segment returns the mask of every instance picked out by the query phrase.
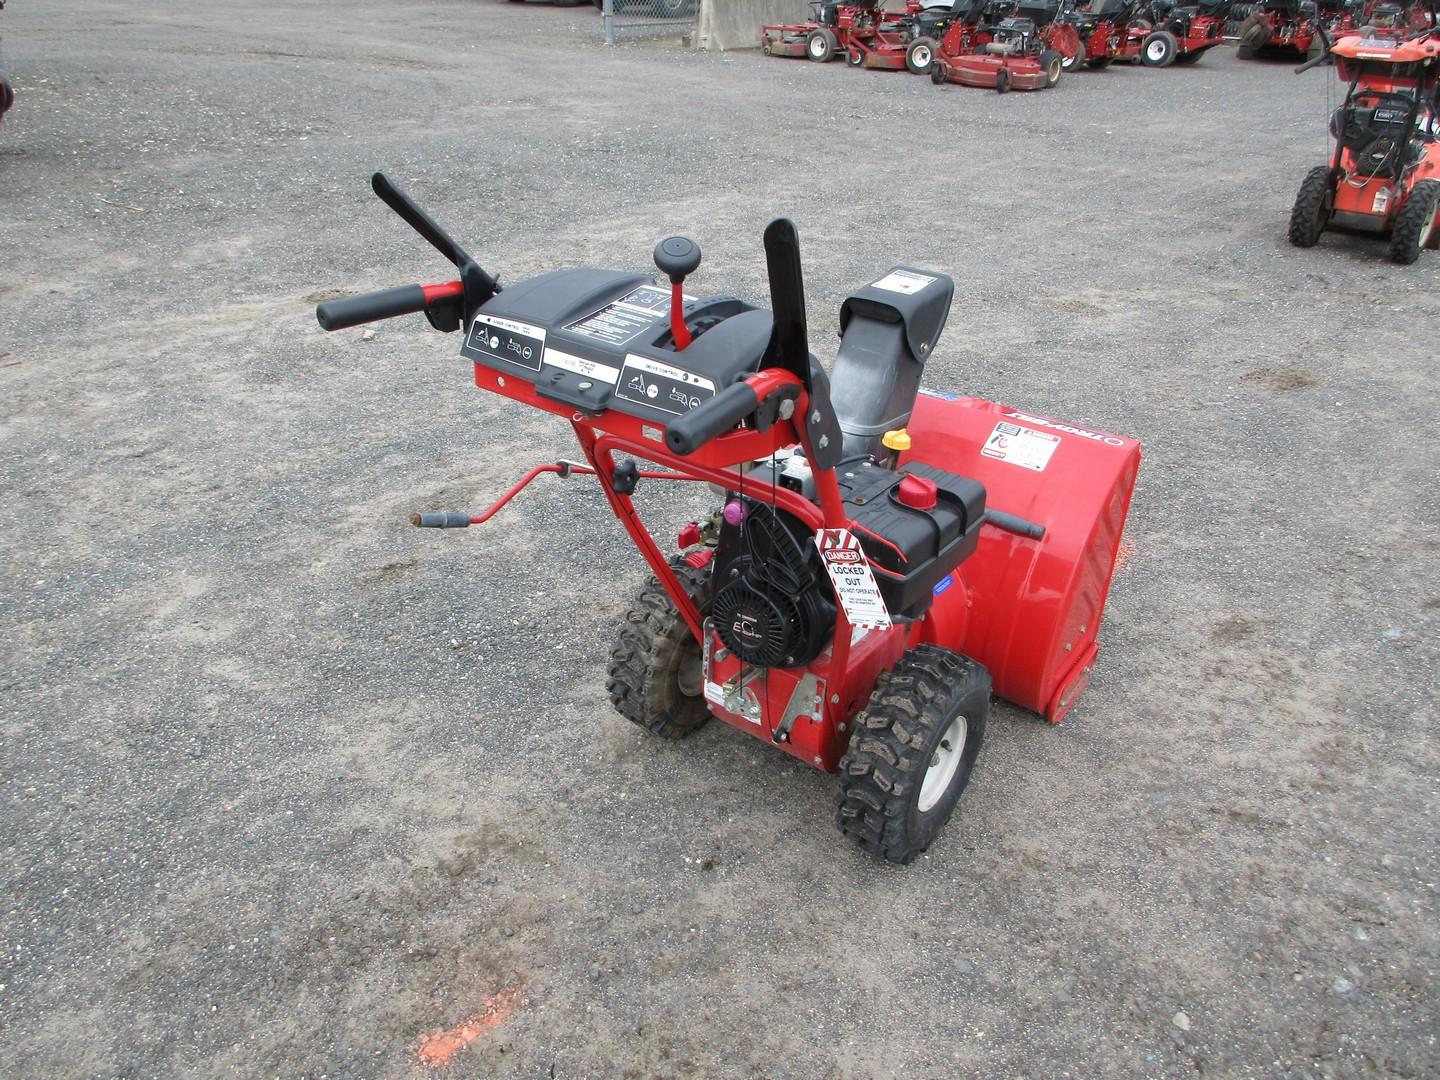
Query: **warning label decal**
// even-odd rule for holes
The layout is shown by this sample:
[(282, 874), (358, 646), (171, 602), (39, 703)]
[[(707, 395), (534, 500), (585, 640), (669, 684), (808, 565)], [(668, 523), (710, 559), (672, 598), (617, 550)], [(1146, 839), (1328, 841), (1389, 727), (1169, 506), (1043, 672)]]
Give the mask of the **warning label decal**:
[(697, 374), (657, 361), (630, 353), (625, 360), (616, 391), (618, 396), (676, 415), (687, 413), (715, 395), (714, 381)]
[[(613, 346), (623, 345), (668, 315), (670, 303), (670, 292), (657, 286), (649, 285), (639, 287), (620, 299), (564, 328), (568, 332)], [(691, 302), (696, 298), (684, 295), (684, 302)]]
[(894, 270), (882, 278), (872, 283), (872, 287), (904, 294), (911, 295), (919, 292), (938, 279), (934, 277), (903, 270)]
[(816, 541), (838, 601), (852, 627), (859, 629), (888, 629), (892, 624), (886, 607), (859, 541), (850, 531), (821, 529), (817, 532)]
[(540, 368), (546, 333), (543, 327), (485, 314), (476, 314), (466, 347), (496, 359), (519, 365), (538, 372)]
[(996, 424), (981, 451), (982, 455), (1036, 471), (1043, 471), (1061, 440), (1058, 436), (1002, 421)]

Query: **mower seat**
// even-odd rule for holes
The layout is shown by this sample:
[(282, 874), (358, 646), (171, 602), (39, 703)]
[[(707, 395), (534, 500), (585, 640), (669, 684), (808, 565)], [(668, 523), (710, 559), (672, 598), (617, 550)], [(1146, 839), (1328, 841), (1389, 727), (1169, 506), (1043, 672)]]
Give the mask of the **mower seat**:
[(1030, 20), (1036, 28), (1048, 25), (1056, 19), (1060, 10), (1059, 0), (1020, 0), (1016, 10), (1016, 17)]
[(1104, 21), (1119, 22), (1126, 21), (1133, 14), (1134, 0), (1093, 0), (1087, 11), (1080, 12), (1081, 16), (1086, 15), (1097, 21)]

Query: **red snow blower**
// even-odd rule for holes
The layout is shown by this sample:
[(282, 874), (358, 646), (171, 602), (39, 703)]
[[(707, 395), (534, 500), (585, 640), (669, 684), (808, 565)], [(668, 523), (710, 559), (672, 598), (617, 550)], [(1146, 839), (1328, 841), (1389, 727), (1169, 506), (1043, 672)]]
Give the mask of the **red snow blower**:
[[(421, 311), (439, 331), (458, 331), (477, 386), (568, 421), (578, 440), (585, 463), (538, 464), (483, 514), (421, 512), (411, 520), (422, 527), (462, 527), (486, 520), (542, 472), (592, 475), (653, 574), (622, 624), (609, 663), (608, 695), (621, 714), (657, 736), (678, 739), (715, 717), (822, 770), (839, 773), (838, 826), (872, 852), (903, 864), (925, 851), (955, 807), (981, 749), (992, 692), (1057, 723), (1074, 706), (1097, 660), (1097, 635), (1141, 455), (1136, 441), (988, 401), (920, 387), (952, 305), (953, 281), (940, 272), (898, 265), (851, 294), (841, 305), (839, 350), (829, 374), (809, 351), (798, 236), (789, 220), (774, 220), (763, 233), (773, 313), (730, 297), (694, 298), (683, 291), (701, 250), (685, 237), (666, 238), (653, 252), (664, 283), (642, 274), (595, 269), (560, 269), (502, 288), (409, 198), (376, 173), (375, 193), (460, 270), (457, 282), (399, 287), (321, 303), (316, 316), (326, 331)], [(635, 496), (650, 484), (688, 481), (722, 492), (713, 512), (681, 529), (673, 555), (646, 529)]]
[[(1440, 55), (1440, 31), (1429, 27), (1409, 34), (1389, 26), (1348, 35), (1332, 43), (1318, 56), (1296, 69), (1298, 74), (1334, 57), (1339, 77), (1350, 84), (1343, 103), (1331, 116), (1330, 130), (1336, 144), (1329, 164), (1313, 167), (1303, 180), (1292, 210), (1287, 237), (1298, 247), (1313, 247), (1327, 227), (1389, 236), (1390, 259), (1401, 264), (1415, 263), (1423, 249), (1440, 246)], [(1436, 26), (1433, 7), (1427, 22)]]

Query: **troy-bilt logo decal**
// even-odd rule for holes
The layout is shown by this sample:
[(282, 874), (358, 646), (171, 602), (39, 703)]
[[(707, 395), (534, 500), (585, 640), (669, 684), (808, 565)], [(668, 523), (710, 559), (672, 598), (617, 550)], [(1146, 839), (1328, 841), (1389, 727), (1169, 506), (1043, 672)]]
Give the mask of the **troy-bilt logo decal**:
[(837, 599), (853, 629), (887, 629), (892, 625), (889, 614), (858, 539), (846, 529), (832, 530), (820, 529), (815, 539)]
[(1004, 414), (1009, 418), (1018, 420), (1089, 439), (1106, 445), (1119, 447), (1127, 445), (1127, 440), (1117, 436), (1109, 435), (1015, 411)]

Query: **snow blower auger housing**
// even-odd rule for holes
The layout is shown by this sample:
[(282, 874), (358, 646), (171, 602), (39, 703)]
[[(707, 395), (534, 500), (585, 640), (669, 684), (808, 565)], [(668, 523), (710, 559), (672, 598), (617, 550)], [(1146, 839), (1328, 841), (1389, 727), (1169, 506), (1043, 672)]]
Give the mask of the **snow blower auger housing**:
[(1415, 263), (1424, 249), (1440, 247), (1440, 29), (1423, 28), (1412, 33), (1384, 28), (1353, 33), (1330, 43), (1320, 55), (1296, 69), (1298, 74), (1333, 57), (1340, 79), (1350, 84), (1342, 104), (1331, 116), (1330, 129), (1335, 145), (1329, 165), (1314, 166), (1304, 178), (1292, 209), (1287, 237), (1298, 247), (1313, 247), (1327, 228), (1388, 235), (1390, 259), (1401, 264)]
[[(537, 465), (481, 514), (424, 511), (411, 518), (417, 526), (460, 527), (485, 521), (539, 474), (592, 474), (653, 575), (625, 619), (609, 662), (608, 694), (621, 714), (660, 737), (682, 737), (713, 716), (820, 769), (840, 774), (837, 824), (875, 854), (905, 864), (924, 851), (949, 816), (980, 752), (992, 691), (1057, 723), (1072, 708), (1096, 661), (1096, 637), (1141, 456), (1136, 441), (974, 398), (922, 389), (921, 379), (948, 317), (954, 285), (942, 272), (897, 265), (843, 301), (838, 354), (828, 375), (809, 349), (797, 233), (788, 220), (774, 220), (763, 233), (773, 312), (730, 297), (693, 298), (683, 288), (701, 253), (691, 240), (671, 236), (654, 249), (662, 284), (647, 275), (596, 269), (555, 270), (502, 289), (416, 205), (376, 173), (375, 192), (459, 268), (459, 281), (402, 287), (321, 303), (316, 316), (327, 331), (419, 311), (439, 330), (460, 330), (476, 386), (569, 421), (585, 461)], [(636, 492), (661, 481), (694, 481), (725, 492), (711, 514), (682, 528), (672, 553), (649, 532), (637, 511)]]

